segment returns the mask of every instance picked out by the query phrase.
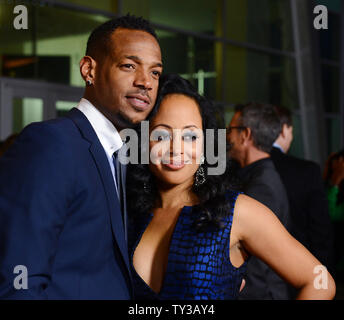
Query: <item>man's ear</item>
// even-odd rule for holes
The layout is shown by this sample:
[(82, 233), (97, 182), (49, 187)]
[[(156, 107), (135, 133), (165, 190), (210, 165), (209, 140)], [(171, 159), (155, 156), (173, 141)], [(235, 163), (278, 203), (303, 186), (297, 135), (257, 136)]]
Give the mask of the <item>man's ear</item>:
[(252, 140), (252, 132), (250, 128), (246, 128), (241, 131), (242, 142), (245, 144), (251, 140)]
[(286, 134), (286, 132), (288, 128), (287, 124), (283, 124), (282, 126), (281, 135), (284, 140), (286, 137), (287, 132)]
[(79, 64), (80, 68), (80, 72), (82, 77), (86, 83), (93, 84), (95, 79), (96, 66), (96, 62), (92, 57), (88, 56), (84, 56), (81, 60)]

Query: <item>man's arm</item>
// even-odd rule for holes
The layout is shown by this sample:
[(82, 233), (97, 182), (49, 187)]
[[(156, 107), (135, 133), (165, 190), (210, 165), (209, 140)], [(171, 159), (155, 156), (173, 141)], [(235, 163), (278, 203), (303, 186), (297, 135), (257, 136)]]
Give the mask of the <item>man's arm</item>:
[[(28, 126), (22, 133), (14, 144), (0, 161), (0, 299), (46, 299), (44, 289), (48, 287), (51, 280), (53, 259), (56, 252), (59, 234), (64, 224), (67, 212), (67, 196), (70, 191), (72, 182), (68, 175), (67, 164), (70, 160), (65, 157), (67, 145), (57, 133), (49, 125), (42, 123)], [(16, 289), (14, 283), (15, 278), (25, 275), (13, 273), (18, 265), (24, 266), (28, 273), (28, 289)]]

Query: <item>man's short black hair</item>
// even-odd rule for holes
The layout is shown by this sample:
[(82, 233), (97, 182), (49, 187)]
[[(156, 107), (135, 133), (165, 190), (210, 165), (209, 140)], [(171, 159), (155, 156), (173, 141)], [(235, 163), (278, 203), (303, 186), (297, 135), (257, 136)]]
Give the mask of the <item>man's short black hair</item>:
[(293, 125), (292, 118), (292, 113), (290, 110), (283, 106), (275, 106), (282, 126), (285, 124), (289, 127), (290, 127)]
[(110, 41), (112, 33), (118, 28), (122, 28), (127, 29), (144, 31), (150, 34), (158, 41), (158, 39), (154, 29), (151, 25), (150, 22), (141, 17), (137, 17), (133, 15), (127, 14), (126, 16), (122, 16), (108, 21), (102, 24), (92, 31), (88, 39), (86, 51), (86, 55), (90, 56), (95, 59), (109, 52), (110, 48)]
[(235, 112), (239, 112), (240, 114), (239, 120), (240, 126), (251, 129), (251, 133), (254, 145), (258, 149), (265, 152), (270, 153), (273, 144), (279, 135), (281, 131), (281, 124), (275, 106), (269, 104), (265, 104), (261, 103), (252, 102), (244, 105), (237, 105), (235, 108)]

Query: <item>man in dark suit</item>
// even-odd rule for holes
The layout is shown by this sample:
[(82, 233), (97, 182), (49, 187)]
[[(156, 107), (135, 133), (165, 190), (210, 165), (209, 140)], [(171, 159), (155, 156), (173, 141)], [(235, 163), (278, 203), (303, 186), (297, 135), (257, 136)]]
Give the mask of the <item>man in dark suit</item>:
[[(233, 117), (228, 128), (227, 137), (231, 157), (238, 162), (241, 168), (238, 174), (242, 181), (244, 193), (260, 202), (269, 208), (279, 219), (282, 224), (287, 228), (289, 223), (289, 215), (287, 195), (279, 176), (274, 167), (269, 154), (273, 143), (277, 137), (280, 131), (280, 125), (277, 115), (273, 106), (254, 103), (251, 103), (244, 106), (237, 106)], [(276, 273), (263, 262), (255, 257), (251, 257), (248, 263), (247, 270), (247, 274), (244, 278), (247, 283), (239, 295), (239, 300), (280, 300), (289, 299), (288, 286)]]
[(132, 293), (126, 238), (125, 217), (124, 168), (118, 161), (117, 152), (123, 144), (118, 131), (135, 125), (146, 118), (155, 103), (159, 78), (162, 68), (160, 48), (155, 33), (147, 21), (130, 15), (106, 22), (94, 30), (88, 40), (86, 54), (80, 62), (81, 75), (87, 84), (83, 98), (77, 107), (72, 109), (64, 118), (32, 124), (25, 128), (13, 145), (0, 160), (0, 299), (131, 299)]
[(333, 239), (332, 227), (328, 210), (328, 205), (321, 174), (321, 170), (319, 165), (313, 162), (300, 159), (287, 154), (293, 139), (293, 135), (292, 116), (290, 111), (283, 107), (276, 106), (277, 111), (280, 119), (282, 129), (271, 151), (271, 158), (279, 174), (286, 189), (289, 201), (291, 218), (291, 234), (300, 242), (322, 263), (332, 272)]

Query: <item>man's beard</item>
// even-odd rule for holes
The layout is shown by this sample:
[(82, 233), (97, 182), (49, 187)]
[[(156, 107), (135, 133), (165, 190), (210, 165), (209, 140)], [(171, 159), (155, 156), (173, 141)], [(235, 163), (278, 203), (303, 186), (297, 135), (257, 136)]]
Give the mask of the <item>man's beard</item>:
[(228, 142), (226, 146), (226, 150), (227, 154), (228, 155), (230, 159), (237, 160), (235, 156), (236, 152), (235, 151), (235, 143), (233, 142)]
[(121, 128), (121, 129), (130, 128), (135, 128), (140, 122), (135, 123), (130, 119), (123, 114), (119, 112), (118, 112), (115, 117), (115, 122), (116, 120), (115, 126)]

